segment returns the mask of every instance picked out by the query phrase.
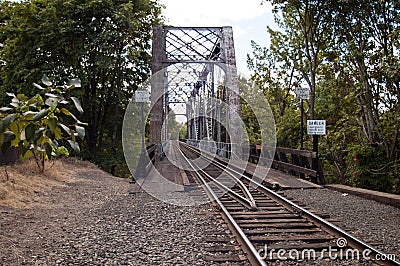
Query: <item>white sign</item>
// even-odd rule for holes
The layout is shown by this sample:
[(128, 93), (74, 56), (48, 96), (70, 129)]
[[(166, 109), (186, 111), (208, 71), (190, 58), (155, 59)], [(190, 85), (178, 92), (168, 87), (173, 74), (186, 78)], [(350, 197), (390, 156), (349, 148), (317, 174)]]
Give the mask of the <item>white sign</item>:
[(148, 102), (150, 97), (149, 92), (146, 90), (136, 90), (135, 93), (135, 102)]
[(295, 93), (296, 93), (296, 97), (299, 99), (309, 99), (309, 88), (305, 88), (297, 87)]
[(307, 120), (307, 134), (310, 135), (326, 135), (326, 120)]

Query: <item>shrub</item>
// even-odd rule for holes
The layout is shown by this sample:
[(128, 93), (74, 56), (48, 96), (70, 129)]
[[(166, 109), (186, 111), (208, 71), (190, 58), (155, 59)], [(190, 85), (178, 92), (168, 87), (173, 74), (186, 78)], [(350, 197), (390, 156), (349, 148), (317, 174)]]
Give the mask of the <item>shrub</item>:
[(350, 174), (349, 179), (352, 185), (363, 188), (376, 190), (384, 192), (393, 192), (393, 177), (391, 172), (392, 163), (386, 158), (386, 149), (381, 145), (371, 144), (369, 145), (355, 145), (350, 148), (347, 158), (347, 163), (350, 169)]
[(4, 107), (0, 108), (0, 143), (2, 152), (4, 152), (10, 147), (19, 147), (20, 151), (20, 157), (23, 161), (33, 156), (40, 171), (44, 172), (44, 164), (45, 160), (61, 156), (68, 156), (69, 152), (64, 145), (67, 141), (69, 145), (76, 153), (80, 151), (79, 145), (77, 141), (77, 137), (83, 139), (85, 135), (84, 123), (80, 122), (67, 108), (70, 99), (78, 111), (83, 112), (82, 108), (78, 99), (74, 97), (69, 97), (71, 90), (80, 86), (79, 80), (71, 80), (70, 85), (58, 86), (53, 86), (52, 82), (45, 76), (42, 81), (46, 88), (34, 83), (34, 86), (42, 92), (31, 98), (29, 98), (23, 94), (16, 95), (12, 93), (6, 93), (11, 98), (10, 107)]

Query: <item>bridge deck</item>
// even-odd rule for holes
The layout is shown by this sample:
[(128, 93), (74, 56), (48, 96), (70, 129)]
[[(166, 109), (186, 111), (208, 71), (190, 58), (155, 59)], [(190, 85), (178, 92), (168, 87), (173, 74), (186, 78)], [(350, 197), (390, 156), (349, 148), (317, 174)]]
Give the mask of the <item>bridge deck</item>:
[[(229, 163), (234, 166), (240, 170), (243, 170), (245, 166), (247, 172), (253, 175), (256, 173), (256, 175), (270, 185), (275, 184), (279, 185), (283, 189), (305, 189), (322, 188), (322, 186), (313, 183), (299, 178), (275, 169), (265, 167), (261, 166), (257, 166), (256, 164), (250, 163), (244, 164), (239, 162), (235, 162), (231, 160)], [(228, 160), (224, 158), (218, 158), (228, 163)], [(256, 167), (258, 168), (257, 173), (256, 171)], [(265, 177), (265, 172), (267, 174)]]
[[(154, 170), (150, 171), (149, 176), (141, 182), (137, 182), (143, 186), (150, 185), (154, 186), (158, 182), (162, 182), (159, 178), (163, 178), (171, 182), (171, 191), (183, 191), (185, 186), (192, 185), (188, 179), (182, 166), (185, 163), (176, 149), (176, 145), (168, 145), (166, 152), (167, 157), (163, 160), (157, 163)], [(239, 171), (245, 171), (262, 179), (269, 185), (277, 185), (283, 189), (305, 189), (322, 188), (321, 186), (280, 171), (256, 165), (252, 163), (248, 163), (230, 160), (221, 157), (217, 157), (222, 161), (229, 162), (230, 165), (234, 167)], [(131, 192), (136, 192), (141, 191), (137, 184)], [(160, 189), (165, 190), (165, 185)], [(256, 167), (258, 168), (256, 172)]]

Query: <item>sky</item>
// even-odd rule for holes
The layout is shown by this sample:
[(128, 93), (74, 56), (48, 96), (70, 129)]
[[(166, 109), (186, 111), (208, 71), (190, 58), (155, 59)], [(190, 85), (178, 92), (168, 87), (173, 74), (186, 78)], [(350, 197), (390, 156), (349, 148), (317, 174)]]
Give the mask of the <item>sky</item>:
[(273, 18), (271, 5), (268, 3), (260, 4), (262, 0), (167, 0), (159, 0), (165, 7), (163, 14), (168, 25), (179, 27), (188, 27), (192, 26), (211, 27), (232, 26), (233, 32), (237, 67), (239, 73), (243, 74), (248, 78), (251, 73), (247, 67), (246, 59), (248, 54), (252, 54), (251, 43), (251, 39), (260, 45), (265, 46), (269, 46), (269, 37), (267, 31), (267, 26), (277, 28)]

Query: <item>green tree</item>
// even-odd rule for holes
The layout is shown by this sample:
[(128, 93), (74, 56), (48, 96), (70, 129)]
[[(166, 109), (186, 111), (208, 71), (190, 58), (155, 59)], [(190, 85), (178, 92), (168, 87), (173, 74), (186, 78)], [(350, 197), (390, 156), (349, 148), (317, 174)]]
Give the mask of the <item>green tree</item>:
[(287, 147), (296, 147), (299, 145), (300, 133), (300, 112), (296, 105), (293, 95), (294, 87), (300, 80), (299, 74), (295, 72), (293, 59), (290, 53), (284, 53), (280, 47), (287, 42), (287, 38), (279, 32), (268, 29), (271, 37), (271, 45), (269, 49), (261, 47), (252, 41), (253, 52), (252, 56), (248, 55), (248, 63), (249, 69), (254, 71), (251, 79), (255, 81), (258, 87), (269, 101), (276, 123), (277, 145)]
[[(389, 191), (399, 191), (399, 182), (400, 78), (399, 42), (400, 8), (400, 1), (386, 1), (358, 0), (352, 1), (288, 0), (272, 0), (276, 14), (275, 20), (280, 27), (277, 31), (269, 30), (271, 44), (269, 48), (263, 48), (253, 44), (254, 51), (252, 57), (249, 56), (249, 66), (254, 72), (253, 78), (259, 83), (270, 101), (276, 102), (277, 110), (284, 106), (285, 113), (274, 111), (277, 121), (278, 143), (282, 143), (282, 136), (286, 140), (295, 133), (296, 123), (292, 122), (294, 115), (284, 117), (289, 110), (297, 111), (297, 106), (294, 101), (290, 101), (295, 85), (307, 84), (310, 89), (310, 99), (306, 105), (308, 117), (326, 119), (328, 124), (327, 133), (320, 146), (321, 155), (329, 172), (339, 177), (340, 182), (383, 190), (382, 186), (377, 186), (381, 179)], [(382, 180), (383, 172), (388, 179)]]
[[(398, 33), (400, 22), (399, 1), (352, 1), (346, 4), (339, 2), (333, 9), (335, 20), (335, 49), (338, 53), (336, 58), (331, 61), (339, 79), (345, 80), (347, 86), (351, 87), (355, 100), (355, 104), (357, 112), (354, 116), (358, 121), (359, 129), (359, 138), (348, 147), (351, 152), (349, 156), (355, 158), (364, 158), (359, 160), (347, 160), (349, 166), (352, 171), (347, 177), (352, 183), (367, 187), (374, 187), (383, 177), (377, 173), (380, 172), (390, 178), (390, 182), (384, 182), (390, 191), (398, 191), (399, 177), (399, 155), (400, 83), (399, 69), (400, 63), (398, 55), (399, 46), (398, 39)], [(378, 165), (372, 161), (386, 162)]]
[[(160, 22), (161, 6), (154, 0), (72, 0), (68, 1), (58, 0), (31, 0), (18, 3), (3, 2), (1, 14), (7, 21), (0, 27), (0, 39), (5, 39), (4, 46), (1, 52), (1, 58), (6, 62), (1, 71), (2, 86), (0, 91), (24, 92), (29, 95), (33, 94), (30, 85), (44, 74), (60, 82), (70, 77), (79, 77), (82, 82), (82, 88), (73, 92), (81, 101), (85, 111), (79, 118), (89, 123), (85, 139), (84, 154), (92, 159), (110, 160), (116, 163), (123, 161), (122, 150), (120, 142), (123, 112), (138, 85), (149, 76), (150, 68), (150, 45), (152, 26)], [(114, 173), (116, 165), (112, 165), (109, 170)]]
[[(310, 90), (309, 107), (309, 115), (310, 119), (315, 119), (315, 95), (317, 83), (317, 77), (319, 68), (324, 59), (329, 48), (332, 38), (331, 32), (332, 18), (330, 12), (331, 2), (322, 0), (292, 0), (288, 1), (278, 0), (270, 0), (274, 6), (275, 12), (281, 14), (282, 18), (275, 16), (275, 20), (282, 29), (283, 33), (274, 33), (273, 38), (280, 38), (280, 43), (282, 46), (273, 48), (278, 52), (280, 61), (284, 63), (288, 66), (293, 65), (294, 71), (298, 71), (302, 79), (308, 86)], [(292, 60), (289, 63), (287, 59)]]
[(398, 31), (400, 23), (399, 1), (353, 1), (347, 4), (339, 3), (335, 6), (335, 16), (336, 50), (340, 52), (335, 60), (335, 67), (338, 74), (344, 77), (355, 93), (360, 113), (360, 120), (364, 135), (369, 143), (381, 143), (385, 146), (388, 158), (392, 160), (395, 158), (395, 151), (398, 144), (399, 125), (398, 121), (400, 108), (399, 100), (400, 96), (400, 61), (398, 55)]
[[(248, 56), (248, 65), (255, 73), (252, 78), (256, 80), (263, 89), (273, 107), (278, 129), (278, 145), (298, 146), (300, 138), (300, 129), (296, 120), (300, 122), (298, 102), (293, 97), (295, 88), (299, 86), (307, 86), (310, 91), (310, 98), (306, 102), (305, 115), (304, 119), (316, 119), (315, 110), (316, 92), (319, 74), (322, 63), (330, 54), (330, 46), (332, 38), (332, 20), (329, 10), (330, 2), (319, 0), (294, 0), (288, 1), (274, 0), (270, 2), (274, 5), (275, 19), (280, 29), (276, 31), (269, 28), (268, 32), (272, 43), (269, 48), (262, 48), (253, 42), (253, 57)], [(286, 134), (283, 139), (279, 132)], [(293, 138), (287, 138), (288, 133)], [(284, 112), (288, 110), (290, 114)], [(286, 141), (291, 139), (294, 141)]]
[(184, 140), (188, 138), (187, 126), (188, 125), (184, 123), (180, 125), (179, 138), (179, 139), (183, 139)]

